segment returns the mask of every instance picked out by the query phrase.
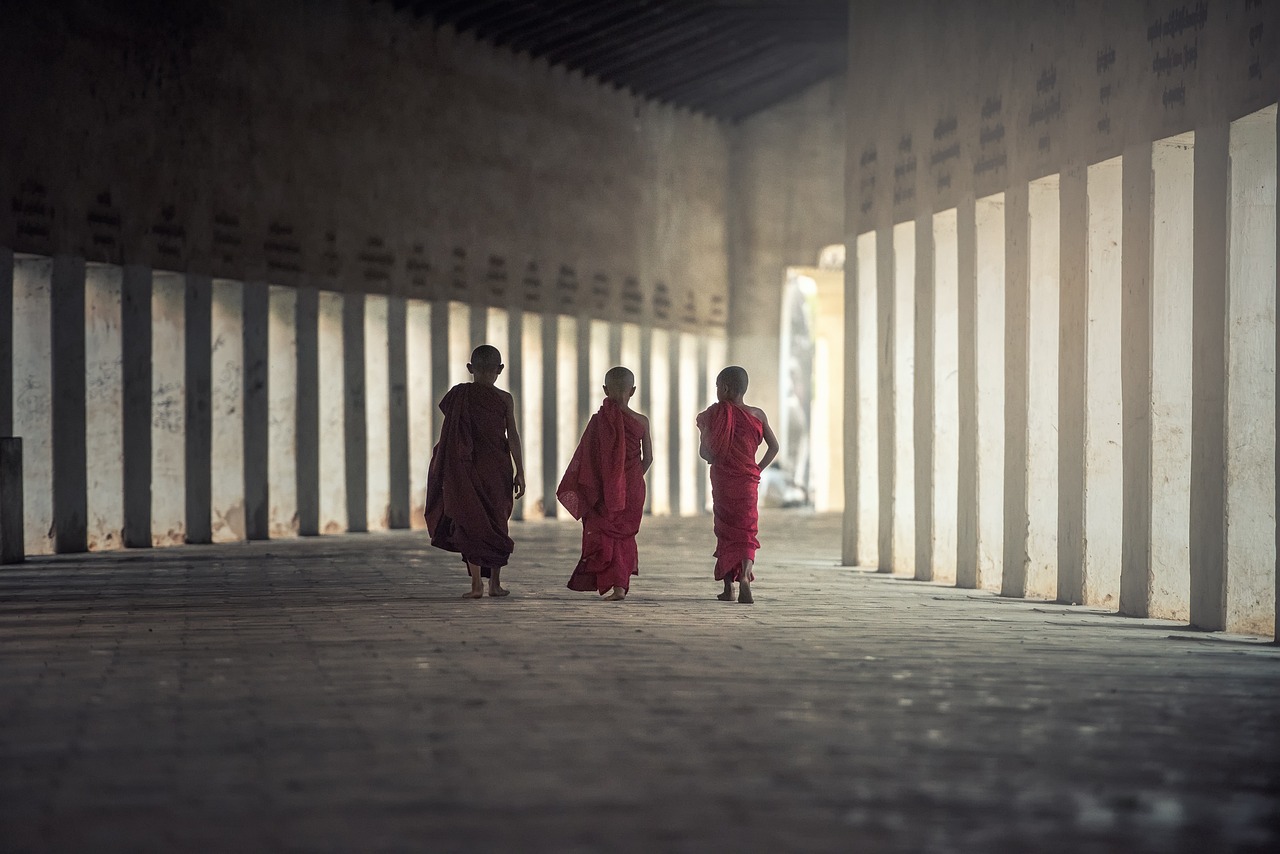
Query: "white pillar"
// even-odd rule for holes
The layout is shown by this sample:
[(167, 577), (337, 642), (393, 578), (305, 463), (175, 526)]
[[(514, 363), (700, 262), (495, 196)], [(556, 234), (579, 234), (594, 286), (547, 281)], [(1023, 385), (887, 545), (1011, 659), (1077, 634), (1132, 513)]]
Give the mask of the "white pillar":
[(471, 311), (484, 311), (483, 307), (472, 308), (465, 303), (452, 301), (448, 303), (448, 347), (449, 357), (448, 374), (451, 387), (457, 384), (471, 381), (471, 376), (466, 367), (470, 360), (471, 353), (475, 347), (484, 342), (471, 343)]
[(670, 470), (667, 464), (671, 453), (676, 451), (676, 437), (671, 437), (666, 426), (670, 423), (671, 402), (670, 375), (670, 333), (664, 329), (654, 328), (652, 332), (651, 361), (648, 372), (651, 391), (651, 410), (648, 415), (650, 421), (655, 462), (650, 470), (649, 493), (653, 515), (669, 515), (673, 509), (670, 505)]
[[(269, 290), (268, 345), (268, 439), (269, 531), (272, 538), (297, 536), (299, 527), (297, 492), (297, 292), (294, 288), (271, 286)], [(383, 302), (383, 363), (385, 371), (385, 298)], [(382, 442), (386, 442), (385, 419)], [(387, 385), (384, 381), (383, 392), (385, 396)]]
[(1225, 629), (1269, 636), (1275, 635), (1276, 496), (1275, 491), (1275, 326), (1277, 273), (1276, 218), (1276, 112), (1274, 105), (1232, 123), (1230, 130), (1227, 299), (1226, 477)]
[(1027, 372), (1027, 534), (1024, 597), (1053, 600), (1057, 596), (1058, 456), (1057, 436), (1059, 320), (1060, 205), (1058, 175), (1053, 175), (1030, 183), (1028, 201), (1029, 230), (1028, 251), (1029, 274)]
[(524, 519), (528, 521), (545, 518), (547, 497), (544, 493), (543, 460), (543, 372), (542, 333), (543, 316), (535, 312), (527, 311), (522, 314), (522, 361), (523, 409), (520, 426), (526, 479), (525, 510)]
[(1189, 133), (1155, 142), (1152, 149), (1151, 234), (1151, 351), (1149, 368), (1151, 379), (1150, 422), (1151, 448), (1150, 546), (1146, 616), (1180, 620), (1189, 619), (1190, 573), (1190, 464), (1192, 443), (1191, 348), (1192, 325), (1194, 174), (1194, 133)]
[(679, 515), (692, 515), (698, 512), (696, 482), (704, 475), (700, 468), (703, 464), (698, 455), (698, 432), (695, 420), (699, 410), (697, 406), (698, 376), (697, 338), (692, 334), (683, 331), (679, 334), (679, 385), (676, 396), (679, 408), (679, 435), (675, 439), (679, 442), (678, 451), (680, 462), (681, 487), (679, 493)]
[[(558, 329), (556, 362), (557, 444), (555, 479), (557, 483), (565, 471), (581, 436), (583, 425), (580, 421), (578, 394), (578, 321), (574, 316), (558, 315), (557, 320)], [(548, 496), (548, 502), (555, 500), (553, 496)], [(563, 510), (557, 510), (557, 514), (563, 516)]]
[(52, 259), (16, 255), (14, 260), (12, 341), (13, 355), (13, 434), (23, 440), (24, 548), (26, 555), (41, 555), (54, 553), (53, 526), (52, 388), (51, 296)]
[(915, 576), (915, 491), (914, 398), (914, 351), (916, 276), (915, 221), (908, 221), (894, 226), (893, 233), (894, 272), (893, 295), (892, 365), (894, 445), (893, 461), (894, 471), (892, 496), (893, 510), (892, 537), (892, 569), (894, 573)]
[(178, 274), (155, 272), (153, 279), (152, 306), (153, 337), (152, 342), (152, 541), (155, 546), (179, 545), (185, 542), (186, 521), (185, 468), (185, 278)]
[(406, 308), (406, 340), (409, 423), (410, 509), (410, 526), (415, 529), (425, 529), (425, 502), (427, 474), (432, 450), (434, 406), (432, 391), (432, 379), (430, 333), (430, 303), (420, 300), (408, 300)]
[(92, 263), (86, 267), (85, 337), (87, 541), (90, 550), (121, 548), (124, 523), (123, 436), (123, 391), (121, 317), (122, 268)]
[(321, 290), (318, 303), (319, 446), (320, 471), (319, 476), (319, 530), (321, 534), (341, 533), (347, 529), (346, 481), (345, 402), (343, 326), (344, 294)]
[(589, 392), (585, 407), (588, 413), (594, 413), (603, 399), (603, 387), (605, 373), (614, 366), (610, 361), (609, 344), (609, 322), (600, 320), (590, 320), (589, 376), (585, 385)]
[(933, 454), (932, 491), (932, 581), (954, 584), (956, 580), (958, 468), (959, 464), (958, 430), (959, 426), (958, 379), (959, 344), (958, 331), (958, 266), (957, 211), (953, 208), (933, 215), (935, 309)]
[(388, 332), (388, 299), (381, 295), (366, 295), (365, 300), (364, 329), (365, 351), (365, 388), (367, 455), (367, 524), (370, 531), (387, 530), (390, 523), (390, 390)]
[(845, 427), (855, 432), (858, 477), (857, 490), (856, 550), (855, 561), (857, 566), (872, 567), (878, 564), (879, 493), (878, 414), (877, 277), (877, 232), (871, 231), (856, 237), (856, 253), (857, 329), (853, 330), (857, 356), (857, 424)]
[(976, 587), (999, 590), (1003, 557), (1004, 405), (1004, 322), (1005, 304), (1004, 197), (1002, 193), (976, 200), (975, 229), (976, 286), (975, 297), (978, 461), (978, 558)]
[(1086, 342), (1085, 507), (1084, 603), (1118, 611), (1122, 552), (1122, 441), (1121, 332), (1122, 275), (1121, 262), (1123, 195), (1122, 158), (1114, 158), (1087, 168), (1088, 238), (1088, 329)]
[(211, 310), (211, 456), (213, 461), (211, 475), (211, 536), (213, 542), (230, 542), (243, 540), (246, 536), (244, 464), (243, 380), (244, 376), (243, 343), (243, 286), (240, 282), (216, 279), (212, 283)]
[[(720, 371), (727, 367), (728, 349), (726, 337), (721, 330), (708, 337), (707, 348), (707, 373), (706, 378), (707, 394), (698, 409), (699, 413), (717, 400), (716, 379)], [(712, 500), (710, 482), (710, 466), (703, 463), (701, 476), (706, 483), (704, 512), (712, 512)]]

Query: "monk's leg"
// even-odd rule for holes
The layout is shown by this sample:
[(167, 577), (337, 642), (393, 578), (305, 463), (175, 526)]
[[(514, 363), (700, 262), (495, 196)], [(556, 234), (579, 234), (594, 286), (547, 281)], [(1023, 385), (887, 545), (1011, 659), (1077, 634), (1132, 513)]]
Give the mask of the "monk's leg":
[(721, 601), (733, 601), (734, 599), (733, 582), (731, 576), (727, 575), (723, 578), (724, 588), (721, 594), (718, 594), (716, 598)]
[(471, 580), (471, 588), (469, 592), (464, 594), (464, 598), (477, 599), (483, 596), (482, 568), (478, 565), (472, 563), (468, 561), (467, 564), (468, 570)]
[(613, 586), (611, 595), (604, 597), (603, 601), (620, 601), (625, 599), (627, 591), (623, 587), (615, 585)]
[(750, 587), (750, 580), (752, 576), (752, 570), (754, 562), (752, 559), (743, 559), (739, 580), (739, 591), (737, 601), (744, 604), (753, 604), (753, 599)]
[(509, 595), (509, 590), (502, 588), (500, 584), (500, 567), (492, 567), (489, 588), (489, 595), (492, 597), (499, 597)]

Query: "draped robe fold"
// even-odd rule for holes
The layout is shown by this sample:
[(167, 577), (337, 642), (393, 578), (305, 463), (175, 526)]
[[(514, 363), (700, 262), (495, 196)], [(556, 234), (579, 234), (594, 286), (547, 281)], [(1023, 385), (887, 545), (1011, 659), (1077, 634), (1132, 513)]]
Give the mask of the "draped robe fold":
[(506, 406), (502, 393), (490, 386), (472, 382), (455, 385), (438, 405), (445, 418), (429, 465), (425, 518), (433, 547), (460, 553), (465, 561), (482, 567), (484, 577), (490, 576), (489, 569), (506, 565), (515, 545), (507, 533), (513, 505), (514, 470), (506, 433)]
[(640, 455), (644, 424), (607, 397), (600, 409), (591, 419), (557, 489), (558, 500), (583, 526), (581, 558), (566, 586), (574, 590), (608, 593), (614, 586), (629, 589), (630, 576), (639, 572), (636, 539), (643, 516), (646, 490)]
[(755, 455), (763, 437), (763, 423), (747, 409), (729, 401), (719, 401), (697, 415), (697, 424), (712, 457), (710, 476), (712, 488), (714, 531), (717, 540), (715, 580), (740, 581), (743, 560), (754, 560), (759, 545), (757, 500), (760, 471)]

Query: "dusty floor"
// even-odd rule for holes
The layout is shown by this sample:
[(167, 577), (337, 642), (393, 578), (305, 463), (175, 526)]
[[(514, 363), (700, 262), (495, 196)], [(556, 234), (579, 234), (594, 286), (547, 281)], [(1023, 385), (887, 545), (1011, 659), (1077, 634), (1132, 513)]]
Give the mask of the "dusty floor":
[(26, 851), (1135, 851), (1280, 851), (1280, 647), (1194, 633), (1172, 624), (933, 586), (837, 567), (839, 519), (773, 512), (764, 519), (756, 606), (719, 603), (711, 576), (709, 519), (647, 520), (641, 543), (642, 572), (625, 604), (605, 604), (562, 587), (576, 558), (577, 527), (556, 522), (514, 526), (519, 551), (505, 578), (514, 595), (504, 600), (462, 601), (466, 578), (455, 558), (426, 548), (424, 535), (403, 533), (45, 559), (0, 572), (0, 851)]

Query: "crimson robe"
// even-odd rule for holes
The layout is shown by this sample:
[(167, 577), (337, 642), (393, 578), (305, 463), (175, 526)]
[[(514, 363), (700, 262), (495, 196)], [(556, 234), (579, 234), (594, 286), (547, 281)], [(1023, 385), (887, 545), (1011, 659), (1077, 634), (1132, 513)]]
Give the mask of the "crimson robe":
[(645, 424), (607, 397), (598, 411), (590, 420), (557, 490), (557, 498), (573, 517), (583, 522), (582, 556), (567, 585), (571, 590), (606, 593), (616, 586), (628, 590), (630, 576), (638, 573), (637, 535), (643, 517), (646, 489), (640, 456)]
[(744, 407), (729, 401), (719, 401), (697, 415), (697, 424), (712, 458), (710, 473), (712, 487), (714, 531), (717, 538), (715, 580), (739, 581), (743, 560), (754, 560), (758, 547), (758, 513), (757, 500), (760, 469), (756, 462), (756, 452), (763, 438), (763, 422)]
[(444, 417), (439, 440), (434, 449), (428, 475), (425, 518), (433, 547), (460, 553), (465, 561), (483, 567), (482, 576), (489, 577), (491, 568), (505, 566), (515, 546), (508, 534), (508, 522), (513, 509), (514, 470), (506, 432), (506, 405), (503, 393), (488, 385), (472, 382), (455, 385), (438, 405)]

